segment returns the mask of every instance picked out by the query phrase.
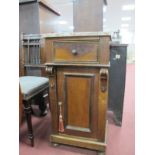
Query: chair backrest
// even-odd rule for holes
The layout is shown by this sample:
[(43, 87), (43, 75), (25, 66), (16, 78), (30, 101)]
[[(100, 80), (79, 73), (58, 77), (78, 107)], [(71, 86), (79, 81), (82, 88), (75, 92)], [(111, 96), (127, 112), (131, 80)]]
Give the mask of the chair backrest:
[(22, 34), (21, 37), (20, 58), (20, 72), (23, 74), (20, 76), (27, 76), (25, 75), (34, 76), (45, 76), (45, 64), (44, 66), (45, 60), (45, 56), (42, 46), (43, 46), (42, 39), (39, 34), (34, 35)]

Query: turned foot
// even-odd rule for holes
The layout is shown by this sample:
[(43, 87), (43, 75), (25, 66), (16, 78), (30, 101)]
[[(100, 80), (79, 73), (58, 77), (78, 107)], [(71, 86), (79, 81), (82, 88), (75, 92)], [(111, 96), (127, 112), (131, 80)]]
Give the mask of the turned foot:
[(57, 143), (52, 143), (54, 147), (56, 147), (60, 145)]
[(105, 152), (98, 151), (97, 154), (98, 155), (105, 155)]
[(34, 145), (34, 138), (32, 134), (30, 134), (29, 133), (28, 138), (30, 141), (31, 146), (33, 147)]

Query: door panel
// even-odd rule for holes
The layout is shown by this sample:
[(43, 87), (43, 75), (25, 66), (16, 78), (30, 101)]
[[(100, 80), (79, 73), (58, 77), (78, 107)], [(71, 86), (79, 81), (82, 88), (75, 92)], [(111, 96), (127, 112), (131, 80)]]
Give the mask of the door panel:
[[(93, 88), (92, 90), (93, 85), (94, 75), (93, 74), (87, 75), (89, 74), (82, 74), (69, 73), (65, 73), (65, 92), (64, 90), (65, 96), (65, 102), (67, 105), (67, 109), (65, 109), (67, 114), (66, 117), (66, 128), (71, 128), (71, 126), (73, 130), (80, 130), (79, 128), (91, 129), (90, 128), (90, 121), (89, 119), (90, 117), (92, 97), (94, 97), (90, 95), (93, 94)], [(74, 114), (77, 117), (73, 117)]]

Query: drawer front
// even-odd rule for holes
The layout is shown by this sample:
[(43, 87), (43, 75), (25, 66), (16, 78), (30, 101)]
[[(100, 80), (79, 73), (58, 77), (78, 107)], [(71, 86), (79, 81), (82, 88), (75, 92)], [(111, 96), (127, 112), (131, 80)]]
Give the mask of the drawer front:
[(90, 62), (97, 63), (98, 61), (99, 44), (98, 42), (88, 41), (54, 41), (53, 44), (53, 54), (54, 62), (79, 62), (86, 63)]

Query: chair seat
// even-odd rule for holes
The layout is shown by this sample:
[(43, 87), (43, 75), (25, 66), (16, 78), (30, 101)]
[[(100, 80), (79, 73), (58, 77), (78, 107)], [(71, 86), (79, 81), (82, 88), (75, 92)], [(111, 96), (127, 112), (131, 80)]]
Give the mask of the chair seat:
[(21, 91), (23, 95), (23, 100), (28, 100), (40, 92), (49, 87), (49, 79), (44, 77), (28, 76), (23, 76), (19, 78), (20, 85), (21, 87)]

